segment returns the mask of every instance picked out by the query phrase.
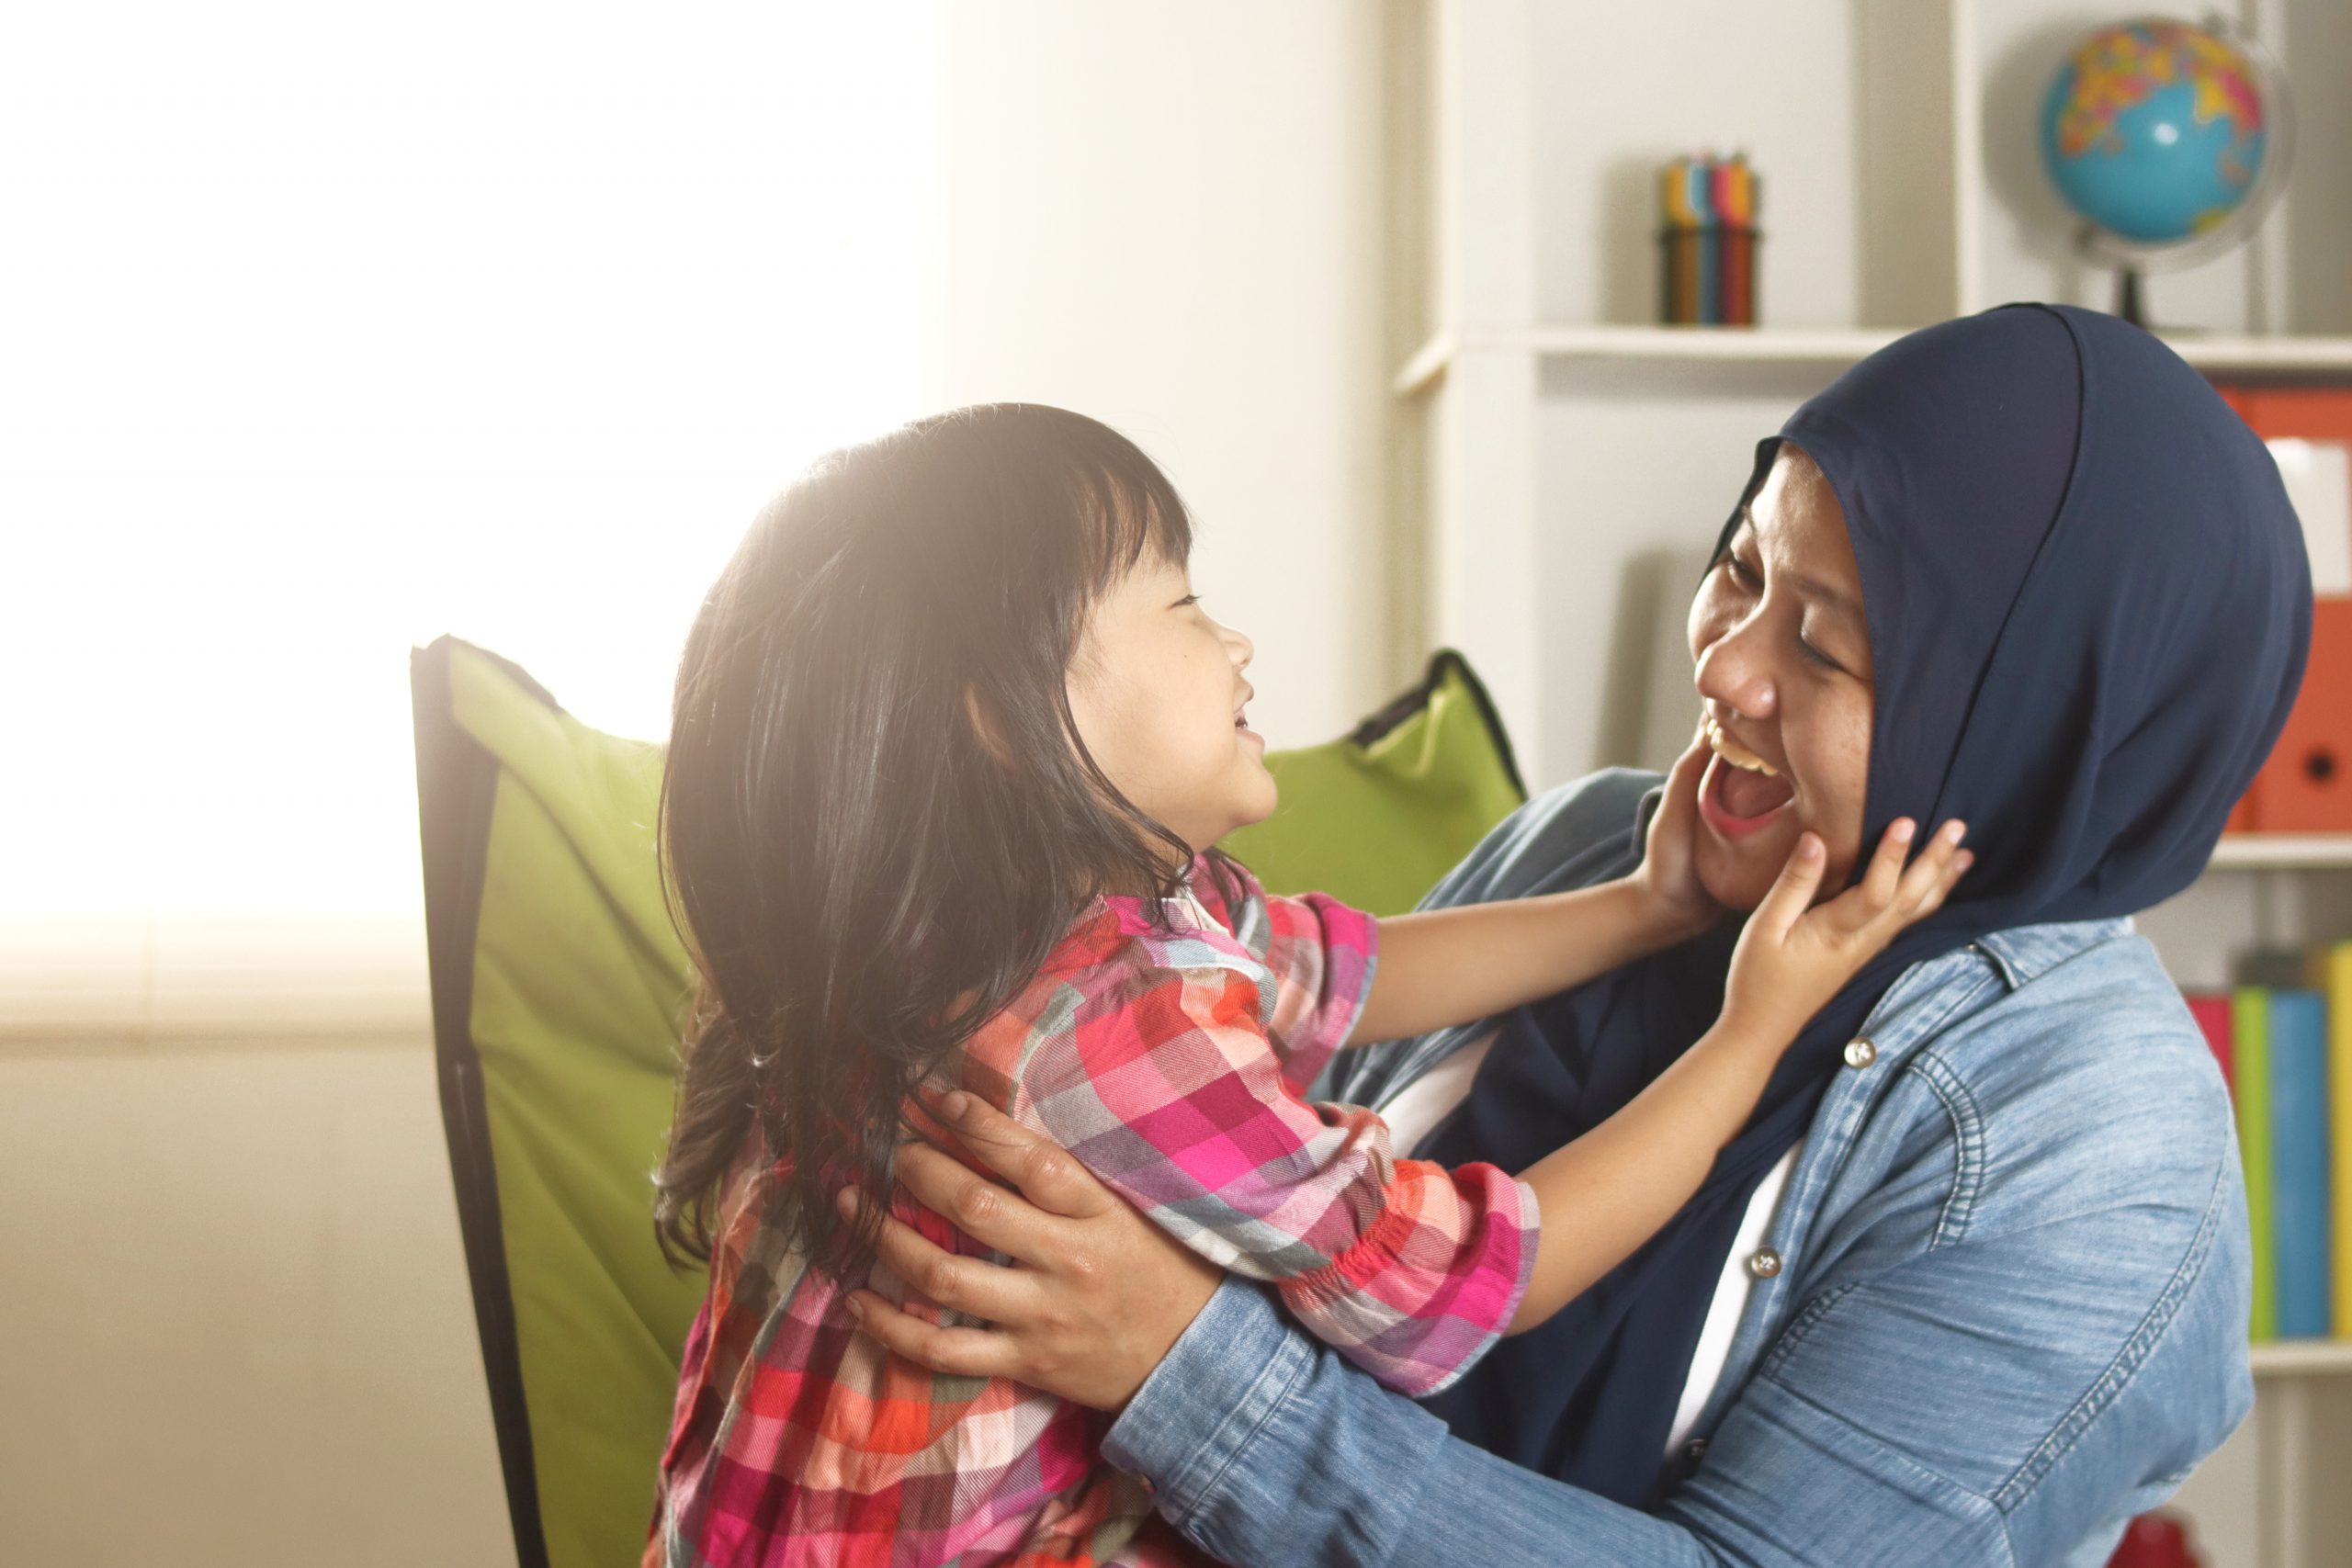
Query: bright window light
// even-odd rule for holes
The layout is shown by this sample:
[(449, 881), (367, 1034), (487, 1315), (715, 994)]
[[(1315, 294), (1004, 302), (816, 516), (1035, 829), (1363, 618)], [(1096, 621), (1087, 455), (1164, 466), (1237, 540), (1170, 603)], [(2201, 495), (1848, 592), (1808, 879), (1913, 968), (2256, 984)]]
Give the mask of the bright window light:
[(436, 2), (379, 9), (230, 3), (30, 7), (10, 20), (0, 53), (0, 818), (7, 826), (0, 916), (408, 915), (422, 909), (408, 680), (409, 649), (449, 631), (517, 660), (588, 724), (663, 738), (676, 657), (697, 601), (761, 504), (820, 451), (917, 414), (935, 166), (935, 18), (931, 3), (636, 9)]

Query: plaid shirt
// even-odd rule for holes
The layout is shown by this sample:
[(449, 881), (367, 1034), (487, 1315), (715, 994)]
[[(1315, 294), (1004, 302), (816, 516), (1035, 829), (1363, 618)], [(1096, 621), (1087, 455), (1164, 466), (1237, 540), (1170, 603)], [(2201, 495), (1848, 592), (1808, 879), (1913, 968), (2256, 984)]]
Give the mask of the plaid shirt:
[[(1244, 897), (1231, 908), (1197, 856), (1189, 897), (1169, 903), (1172, 939), (1151, 930), (1147, 898), (1110, 896), (1089, 905), (1029, 985), (971, 1039), (950, 1077), (1064, 1146), (1150, 1218), (1227, 1270), (1270, 1281), (1300, 1321), (1390, 1387), (1418, 1396), (1445, 1386), (1490, 1346), (1518, 1307), (1535, 1253), (1534, 1195), (1493, 1165), (1444, 1168), (1393, 1156), (1385, 1122), (1363, 1108), (1306, 1102), (1303, 1092), (1359, 1018), (1377, 963), (1377, 921), (1326, 895), (1271, 896), (1237, 863)], [(856, 1334), (843, 1296), (860, 1283), (932, 1322), (976, 1321), (938, 1308), (879, 1265), (844, 1283), (806, 1268), (761, 1221), (760, 1179), (771, 1168), (757, 1140), (721, 1198), (709, 1295), (689, 1331), (645, 1568), (1195, 1563), (1204, 1561), (1152, 1513), (1145, 1484), (1099, 1458), (1106, 1417), (1013, 1381), (932, 1374)], [(1001, 1259), (900, 1192), (894, 1212), (947, 1250)]]

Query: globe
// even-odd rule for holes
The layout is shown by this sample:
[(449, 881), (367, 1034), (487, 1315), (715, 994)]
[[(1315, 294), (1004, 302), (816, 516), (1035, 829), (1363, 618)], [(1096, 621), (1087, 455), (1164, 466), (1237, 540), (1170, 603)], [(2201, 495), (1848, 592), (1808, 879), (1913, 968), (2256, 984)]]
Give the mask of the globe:
[(2286, 166), (2285, 80), (2267, 53), (2211, 26), (2143, 17), (2099, 29), (2080, 40), (2056, 72), (2043, 101), (2040, 134), (2042, 162), (2061, 197), (2084, 222), (2079, 247), (2098, 259), (2124, 268), (2124, 314), (2137, 321), (2137, 270), (2200, 262), (2245, 238), (2277, 192)]

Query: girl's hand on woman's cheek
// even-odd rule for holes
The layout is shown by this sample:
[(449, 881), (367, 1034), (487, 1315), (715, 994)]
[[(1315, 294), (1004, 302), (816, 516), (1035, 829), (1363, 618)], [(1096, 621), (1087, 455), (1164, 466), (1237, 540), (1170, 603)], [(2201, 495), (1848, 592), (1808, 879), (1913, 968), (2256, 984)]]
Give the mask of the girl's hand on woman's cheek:
[(1813, 1015), (1906, 927), (1935, 913), (1975, 856), (1959, 846), (1965, 822), (1949, 818), (1927, 846), (1905, 864), (1917, 824), (1901, 817), (1888, 826), (1860, 883), (1815, 908), (1813, 902), (1824, 872), (1826, 851), (1817, 834), (1805, 830), (1778, 880), (1742, 930), (1727, 976), (1723, 1018), (1745, 1024), (1784, 1048)]
[(1664, 795), (1646, 833), (1645, 859), (1629, 879), (1644, 892), (1662, 937), (1684, 941), (1712, 928), (1726, 911), (1698, 879), (1695, 838), (1699, 823), (1697, 803), (1698, 789), (1711, 754), (1702, 720), (1690, 747), (1668, 771)]
[[(986, 1320), (991, 1327), (942, 1326), (898, 1309), (869, 1290), (850, 1296), (862, 1329), (888, 1348), (931, 1370), (955, 1375), (1006, 1376), (1095, 1409), (1121, 1408), (1207, 1302), (1223, 1273), (1150, 1223), (1057, 1146), (965, 1092), (932, 1102), (976, 1156), (1019, 1190), (988, 1180), (928, 1144), (901, 1145), (897, 1179), (913, 1196), (980, 1243), (1016, 1259), (1010, 1267), (946, 1253), (901, 1223), (885, 1216), (879, 1238), (879, 1259), (920, 1295), (941, 1306)], [(858, 1195), (844, 1190), (842, 1211), (854, 1214)]]

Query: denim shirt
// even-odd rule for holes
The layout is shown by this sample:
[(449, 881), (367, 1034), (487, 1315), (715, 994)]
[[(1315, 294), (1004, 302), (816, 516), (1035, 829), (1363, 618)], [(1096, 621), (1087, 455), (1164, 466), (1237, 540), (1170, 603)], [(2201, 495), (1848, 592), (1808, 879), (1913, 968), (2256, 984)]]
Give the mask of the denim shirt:
[[(1524, 1470), (1453, 1438), (1437, 1416), (1365, 1377), (1284, 1317), (1256, 1285), (1228, 1278), (1106, 1434), (1105, 1454), (1149, 1482), (1169, 1521), (1216, 1557), (1250, 1568), (1329, 1563), (1449, 1564), (2103, 1564), (2130, 1517), (2161, 1503), (2249, 1410), (2250, 1247), (2233, 1120), (2219, 1069), (2176, 986), (2129, 918), (2015, 927), (1903, 971), (1866, 1020), (1821, 1101), (1768, 1234), (1757, 1280), (1678, 1483), (1655, 1513), (1639, 1512)], [(1496, 829), (1423, 907), (1518, 896), (1625, 874), (1641, 857), (1627, 823), (1657, 773), (1611, 769), (1538, 796)], [(1478, 1032), (1466, 1025), (1403, 1043), (1375, 1103)]]

